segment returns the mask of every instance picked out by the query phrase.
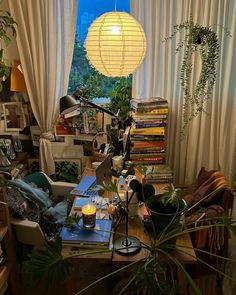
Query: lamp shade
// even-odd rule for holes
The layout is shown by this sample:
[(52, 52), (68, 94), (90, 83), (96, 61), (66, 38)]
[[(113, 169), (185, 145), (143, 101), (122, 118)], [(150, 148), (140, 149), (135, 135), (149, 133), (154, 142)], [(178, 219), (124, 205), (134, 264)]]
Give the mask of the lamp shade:
[(19, 60), (14, 60), (11, 72), (11, 85), (10, 87), (11, 91), (22, 92), (27, 92), (27, 90), (23, 73), (21, 68), (21, 64)]
[(85, 43), (85, 47), (87, 52), (87, 56), (92, 66), (96, 68), (98, 71), (106, 76), (113, 77), (126, 77), (130, 74), (133, 73), (142, 62), (144, 58), (146, 50), (146, 39), (144, 31), (141, 25), (132, 16), (125, 12), (110, 12), (102, 15), (93, 22), (89, 29)]
[(67, 95), (60, 98), (60, 114), (66, 114), (71, 112), (75, 110), (79, 107), (77, 102), (75, 98), (69, 95)]

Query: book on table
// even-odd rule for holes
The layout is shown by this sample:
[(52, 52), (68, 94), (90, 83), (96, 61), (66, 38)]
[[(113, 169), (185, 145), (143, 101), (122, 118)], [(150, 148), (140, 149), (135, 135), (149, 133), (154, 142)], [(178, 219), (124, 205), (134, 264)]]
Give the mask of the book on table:
[(75, 197), (73, 205), (73, 209), (76, 211), (80, 211), (82, 208), (84, 206), (90, 203), (93, 203), (98, 209), (107, 210), (107, 206), (109, 205), (109, 200), (108, 198), (98, 197)]
[(112, 226), (112, 220), (108, 219), (96, 219), (96, 223), (95, 227), (90, 229), (84, 228), (82, 220), (80, 220), (78, 225), (73, 228), (63, 226), (59, 235), (62, 240), (62, 245), (69, 246), (81, 248), (108, 248), (110, 243)]
[(134, 108), (141, 107), (156, 107), (164, 105), (165, 107), (167, 104), (167, 100), (165, 98), (157, 97), (150, 97), (148, 98), (140, 99), (132, 98), (130, 102), (131, 107), (136, 107)]

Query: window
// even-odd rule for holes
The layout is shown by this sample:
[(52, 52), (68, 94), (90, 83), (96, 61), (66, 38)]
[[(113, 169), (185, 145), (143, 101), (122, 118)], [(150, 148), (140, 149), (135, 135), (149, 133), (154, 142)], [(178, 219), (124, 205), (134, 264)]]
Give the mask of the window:
[[(110, 102), (109, 108), (114, 112), (120, 111), (120, 116), (124, 118), (129, 110), (129, 103), (127, 103), (127, 97), (131, 98), (131, 75), (127, 78), (112, 78), (106, 77), (98, 72), (90, 66), (86, 56), (84, 45), (88, 30), (92, 22), (98, 17), (104, 13), (111, 11), (114, 11), (114, 0), (108, 0), (102, 1), (100, 0), (79, 0), (78, 11), (75, 42), (68, 89), (68, 93), (72, 95), (75, 91), (78, 97), (90, 100), (98, 98), (108, 98)], [(125, 0), (117, 0), (117, 11), (123, 11), (130, 12), (129, 1)]]

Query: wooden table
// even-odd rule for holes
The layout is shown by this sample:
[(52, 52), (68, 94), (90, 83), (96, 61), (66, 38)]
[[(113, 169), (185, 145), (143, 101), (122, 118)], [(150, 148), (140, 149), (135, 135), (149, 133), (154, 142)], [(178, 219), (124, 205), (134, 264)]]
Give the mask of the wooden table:
[[(97, 274), (101, 273), (101, 269), (108, 267), (106, 270), (109, 274), (110, 270), (111, 272), (110, 267), (129, 263), (143, 259), (149, 255), (149, 251), (143, 248), (138, 252), (131, 255), (121, 255), (112, 250), (108, 253), (103, 253), (89, 254), (75, 258), (71, 260), (75, 265), (79, 263), (79, 267), (84, 267), (83, 272), (88, 275), (90, 274), (91, 276), (90, 282), (93, 281), (98, 278)], [(195, 264), (197, 260), (189, 235), (185, 234), (178, 237), (176, 243), (176, 248), (172, 254), (176, 258), (185, 265), (190, 264)], [(128, 231), (128, 235), (138, 238), (141, 242), (148, 243), (150, 242), (150, 236), (145, 230), (140, 218), (137, 217), (129, 218)], [(67, 293), (72, 294), (78, 290), (78, 274), (77, 275), (74, 273), (71, 278), (68, 284)], [(159, 194), (167, 184), (157, 184), (155, 188)], [(86, 276), (80, 275), (80, 280), (83, 280), (83, 284), (79, 288), (86, 286), (89, 282), (86, 280)], [(117, 232), (121, 232), (125, 233), (125, 223), (121, 223), (121, 224)], [(112, 199), (114, 198), (114, 193), (106, 192), (103, 196)], [(72, 251), (70, 250), (72, 249), (64, 248), (64, 253)], [(100, 292), (104, 295), (107, 293), (101, 289)], [(85, 252), (88, 250), (80, 250), (80, 253)], [(72, 208), (71, 213), (75, 212), (74, 211), (72, 206)], [(180, 282), (181, 286), (185, 285)], [(100, 294), (98, 290), (96, 294)], [(133, 201), (135, 204), (135, 197)], [(88, 169), (89, 173), (92, 172)], [(181, 281), (181, 276), (179, 276), (180, 280)], [(102, 289), (105, 285), (101, 287)], [(87, 294), (92, 294), (88, 292)], [(112, 243), (111, 246), (112, 249)]]

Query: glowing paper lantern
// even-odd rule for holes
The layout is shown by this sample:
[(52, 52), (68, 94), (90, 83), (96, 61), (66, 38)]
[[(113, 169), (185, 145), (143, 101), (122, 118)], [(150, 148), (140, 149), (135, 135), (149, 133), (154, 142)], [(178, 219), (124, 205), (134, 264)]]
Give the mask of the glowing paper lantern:
[(130, 74), (133, 73), (142, 62), (144, 58), (146, 50), (146, 38), (142, 26), (130, 14), (123, 12), (110, 12), (102, 15), (93, 22), (89, 29), (85, 43), (85, 47), (87, 52), (87, 56), (92, 66), (96, 68), (98, 71), (106, 76), (113, 77), (126, 77)]

